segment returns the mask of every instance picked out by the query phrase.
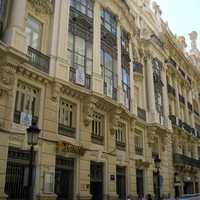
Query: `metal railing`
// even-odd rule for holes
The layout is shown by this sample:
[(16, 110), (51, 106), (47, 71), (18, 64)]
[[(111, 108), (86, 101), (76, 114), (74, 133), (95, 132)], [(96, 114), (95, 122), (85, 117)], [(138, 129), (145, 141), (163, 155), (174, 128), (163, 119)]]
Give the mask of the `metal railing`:
[(179, 101), (183, 104), (185, 104), (185, 99), (180, 93), (179, 95)]
[(170, 57), (166, 60), (165, 59), (165, 63), (171, 65), (175, 68), (177, 68), (177, 65), (175, 61)]
[(135, 149), (135, 151), (137, 155), (141, 155), (142, 157), (143, 153), (143, 148), (141, 147), (136, 146)]
[(64, 125), (60, 123), (58, 125), (58, 134), (71, 137), (75, 137), (76, 129), (76, 128), (71, 127)]
[(193, 107), (191, 103), (189, 101), (188, 104), (188, 109), (192, 112), (193, 111)]
[(197, 160), (193, 158), (191, 158), (187, 156), (180, 154), (174, 153), (174, 164), (177, 165), (177, 164), (180, 165), (186, 165), (194, 167), (200, 168), (200, 160)]
[(33, 65), (35, 67), (43, 72), (48, 73), (49, 73), (49, 68), (50, 58), (46, 55), (45, 55), (39, 51), (29, 46), (28, 49), (29, 63)]

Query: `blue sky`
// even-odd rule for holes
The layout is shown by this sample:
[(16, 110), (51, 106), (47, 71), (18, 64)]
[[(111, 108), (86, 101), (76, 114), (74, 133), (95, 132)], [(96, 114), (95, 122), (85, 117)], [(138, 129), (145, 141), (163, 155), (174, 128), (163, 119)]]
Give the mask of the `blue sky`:
[(184, 35), (187, 41), (187, 45), (190, 47), (189, 38), (188, 34), (194, 30), (198, 31), (198, 46), (200, 49), (200, 0), (154, 0), (160, 5), (162, 12), (162, 17), (164, 21), (168, 21), (169, 26), (173, 33), (179, 35)]

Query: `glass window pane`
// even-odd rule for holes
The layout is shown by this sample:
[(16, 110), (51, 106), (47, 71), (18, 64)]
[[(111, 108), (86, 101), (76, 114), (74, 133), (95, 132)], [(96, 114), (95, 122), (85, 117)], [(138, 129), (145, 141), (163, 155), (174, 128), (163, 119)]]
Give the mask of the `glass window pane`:
[(85, 55), (85, 40), (84, 39), (77, 36), (75, 36), (75, 52), (80, 54), (81, 55)]

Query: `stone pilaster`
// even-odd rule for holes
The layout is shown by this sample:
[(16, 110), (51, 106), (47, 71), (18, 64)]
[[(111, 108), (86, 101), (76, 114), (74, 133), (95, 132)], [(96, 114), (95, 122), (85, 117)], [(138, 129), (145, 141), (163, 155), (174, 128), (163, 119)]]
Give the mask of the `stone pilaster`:
[(150, 52), (146, 52), (146, 66), (147, 76), (148, 74), (147, 79), (147, 88), (148, 102), (149, 114), (148, 118), (149, 122), (157, 122), (159, 121), (157, 111), (156, 113), (155, 98), (154, 84), (153, 75), (152, 58), (150, 54)]
[(166, 72), (166, 66), (164, 65), (161, 73), (161, 77), (164, 85), (162, 89), (164, 90), (162, 90), (163, 94), (163, 104), (164, 120), (164, 126), (169, 127), (167, 128), (171, 128), (170, 121), (168, 117), (169, 115), (169, 108), (168, 104), (169, 106), (168, 97), (167, 87)]
[(53, 21), (52, 36), (52, 42), (50, 52), (50, 58), (51, 56), (50, 63), (50, 76), (57, 77), (64, 80), (69, 80), (69, 68), (68, 63), (66, 58), (68, 54), (67, 48), (68, 40), (68, 31), (69, 17), (69, 13), (70, 1), (55, 1), (55, 8)]
[(19, 5), (19, 3), (18, 0), (12, 0), (12, 6), (9, 26), (8, 27), (6, 31), (5, 38), (6, 43), (12, 47), (16, 48), (20, 51), (26, 54), (27, 50), (26, 39), (25, 28), (26, 10), (27, 0), (21, 0)]
[[(92, 85), (92, 90), (99, 93), (103, 94), (104, 90), (104, 86), (102, 77), (101, 60), (100, 56), (101, 56), (101, 18), (101, 9), (100, 5), (98, 1), (94, 1), (94, 14), (95, 12), (94, 19), (94, 24), (93, 45), (93, 66)], [(100, 53), (97, 53), (98, 52)]]

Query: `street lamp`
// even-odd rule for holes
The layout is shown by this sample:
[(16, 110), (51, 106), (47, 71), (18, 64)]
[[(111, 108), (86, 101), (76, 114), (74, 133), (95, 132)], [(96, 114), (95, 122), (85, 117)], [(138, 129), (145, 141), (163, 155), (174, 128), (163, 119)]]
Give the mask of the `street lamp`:
[(37, 145), (38, 144), (38, 140), (39, 134), (41, 130), (39, 129), (35, 123), (34, 123), (28, 128), (27, 129), (27, 137), (28, 145), (31, 145), (30, 150), (30, 157), (29, 166), (28, 183), (28, 199), (31, 200), (32, 200), (33, 194), (32, 185), (33, 179), (32, 181), (33, 177), (33, 166), (34, 150), (34, 145)]
[(160, 200), (160, 165), (161, 161), (159, 157), (160, 156), (156, 156), (156, 158), (154, 159), (156, 170), (157, 168), (157, 192), (156, 197), (157, 195), (157, 200)]

